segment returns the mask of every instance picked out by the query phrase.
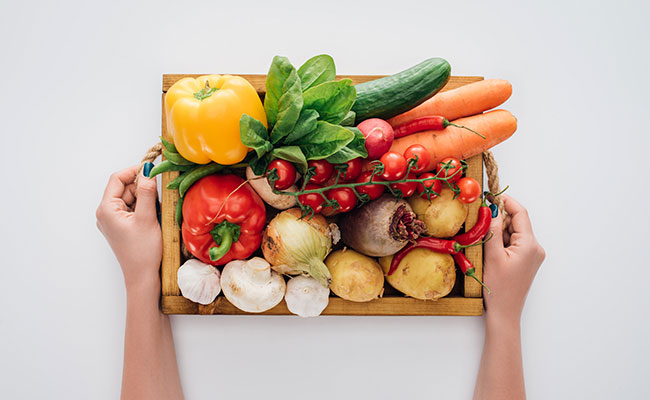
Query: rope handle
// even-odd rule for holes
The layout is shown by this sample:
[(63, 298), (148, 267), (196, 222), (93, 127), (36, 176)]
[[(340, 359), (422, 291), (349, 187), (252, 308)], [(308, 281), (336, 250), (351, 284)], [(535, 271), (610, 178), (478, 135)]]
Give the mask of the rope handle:
[[(482, 153), (482, 157), (488, 181), (488, 188), (491, 193), (500, 193), (500, 187), (498, 173), (498, 166), (493, 154), (490, 150), (487, 150)], [(145, 163), (149, 162), (153, 163), (156, 158), (162, 154), (163, 145), (159, 142), (150, 148), (143, 157), (140, 164), (138, 176), (142, 170)], [(495, 197), (489, 194), (487, 199), (497, 206), (501, 215), (505, 220), (506, 214), (503, 205), (503, 200), (499, 197)]]

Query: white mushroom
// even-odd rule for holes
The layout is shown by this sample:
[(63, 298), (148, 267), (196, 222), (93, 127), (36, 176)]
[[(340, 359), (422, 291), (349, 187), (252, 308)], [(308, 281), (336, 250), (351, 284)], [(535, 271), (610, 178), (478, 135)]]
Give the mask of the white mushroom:
[[(250, 167), (246, 167), (246, 177), (249, 181), (250, 185), (265, 202), (276, 209), (285, 210), (293, 207), (297, 205), (296, 197), (289, 195), (281, 195), (274, 193), (266, 178), (254, 179), (255, 178), (260, 178), (254, 173)], [(295, 184), (282, 192), (295, 192), (299, 190)]]
[(311, 277), (300, 275), (292, 278), (288, 281), (285, 299), (289, 311), (302, 317), (312, 317), (320, 315), (327, 306), (329, 298), (330, 290), (322, 285), (315, 279)]
[(255, 257), (250, 260), (235, 260), (226, 264), (222, 271), (221, 284), (225, 296), (233, 305), (239, 309), (247, 312), (256, 313), (263, 312), (272, 308), (278, 304), (282, 299), (286, 290), (286, 285), (284, 280), (281, 275), (272, 271), (268, 262), (259, 257)]
[(220, 281), (220, 274), (217, 268), (196, 259), (190, 259), (183, 264), (177, 272), (177, 282), (183, 296), (188, 299), (197, 303), (206, 305), (212, 303), (221, 290)]

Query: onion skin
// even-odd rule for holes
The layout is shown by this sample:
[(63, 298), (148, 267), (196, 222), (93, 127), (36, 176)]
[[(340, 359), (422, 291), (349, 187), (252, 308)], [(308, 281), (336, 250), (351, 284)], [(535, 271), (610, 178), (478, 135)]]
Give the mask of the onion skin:
[[(268, 225), (263, 235), (261, 248), (265, 258), (276, 272), (289, 275), (307, 274), (319, 281), (324, 287), (328, 287), (331, 282), (331, 276), (323, 261), (332, 248), (331, 231), (325, 218), (320, 215), (315, 215), (311, 218), (301, 218), (301, 212), (299, 208), (292, 208), (277, 215)], [(290, 235), (312, 234), (314, 229), (317, 233), (315, 236), (320, 243), (314, 243), (314, 248), (289, 248), (286, 242), (295, 242), (296, 236)], [(293, 231), (285, 226), (279, 226), (279, 220), (287, 222), (288, 218), (293, 224)], [(296, 224), (308, 224), (307, 233), (304, 226), (295, 225)]]
[[(392, 255), (399, 251), (407, 244), (409, 239), (415, 240), (424, 228), (424, 224), (416, 219), (409, 204), (403, 199), (396, 199), (387, 193), (379, 198), (349, 213), (343, 215), (338, 223), (341, 233), (341, 237), (344, 243), (360, 253), (373, 257), (380, 257)], [(411, 218), (409, 229), (410, 237), (396, 238), (396, 226), (399, 222), (393, 218), (401, 207), (401, 215)]]

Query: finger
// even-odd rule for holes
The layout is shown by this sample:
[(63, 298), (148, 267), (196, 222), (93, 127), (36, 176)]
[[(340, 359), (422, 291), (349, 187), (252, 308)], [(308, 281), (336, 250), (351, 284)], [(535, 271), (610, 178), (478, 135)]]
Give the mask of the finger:
[(127, 206), (131, 207), (135, 201), (135, 183), (134, 185), (133, 183), (126, 186), (124, 192), (122, 196), (122, 199)]
[(511, 197), (503, 194), (504, 208), (511, 217), (510, 226), (512, 230), (511, 234), (517, 233), (532, 234), (532, 226), (526, 209), (519, 203)]
[(492, 218), (490, 226), (491, 237), (484, 245), (484, 249), (486, 253), (486, 257), (502, 253), (504, 248), (503, 239), (503, 219), (501, 215), (498, 215), (494, 218)]
[(138, 170), (138, 166), (132, 166), (132, 167), (122, 170), (112, 174), (107, 185), (103, 196), (103, 200), (108, 200), (112, 198), (121, 198), (124, 193), (125, 187), (130, 184), (134, 182)]
[(140, 218), (149, 218), (156, 219), (156, 202), (158, 198), (156, 179), (144, 177), (144, 176), (141, 172), (137, 182), (135, 212), (136, 216)]

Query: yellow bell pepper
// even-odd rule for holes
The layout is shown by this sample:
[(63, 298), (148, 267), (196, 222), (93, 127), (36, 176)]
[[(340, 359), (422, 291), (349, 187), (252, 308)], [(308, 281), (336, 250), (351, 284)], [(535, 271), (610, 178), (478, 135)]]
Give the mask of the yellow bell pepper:
[(243, 112), (267, 125), (267, 121), (263, 105), (255, 89), (247, 80), (239, 76), (221, 75), (208, 75), (197, 78), (183, 78), (170, 87), (165, 96), (165, 105), (167, 128), (179, 153), (186, 159), (198, 164), (206, 164), (212, 161), (225, 165), (235, 164), (243, 160), (250, 149), (240, 141), (239, 121)]

